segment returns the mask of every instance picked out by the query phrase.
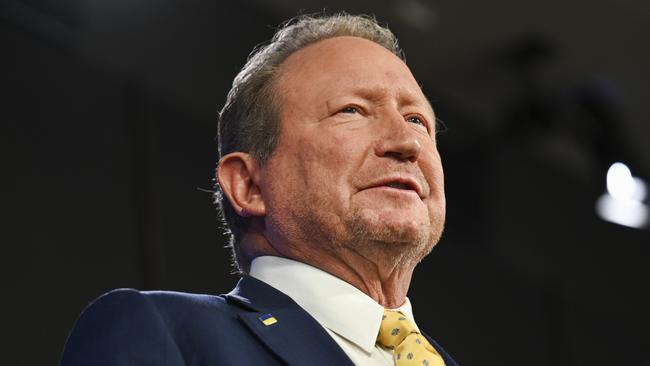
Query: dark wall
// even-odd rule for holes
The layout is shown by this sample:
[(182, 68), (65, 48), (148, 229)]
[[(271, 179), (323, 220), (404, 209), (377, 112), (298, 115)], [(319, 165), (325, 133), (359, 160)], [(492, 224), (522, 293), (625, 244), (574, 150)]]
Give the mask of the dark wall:
[[(131, 13), (132, 8), (87, 10), (80, 6), (53, 11), (43, 4), (11, 3), (3, 5), (0, 24), (2, 112), (3, 182), (4, 199), (2, 237), (5, 254), (1, 263), (4, 293), (2, 308), (6, 318), (3, 326), (7, 340), (0, 359), (2, 364), (56, 364), (68, 331), (81, 310), (95, 297), (118, 286), (145, 289), (161, 288), (199, 292), (221, 293), (229, 291), (237, 278), (233, 276), (210, 193), (216, 160), (216, 115), (231, 81), (253, 46), (273, 33), (267, 24), (278, 23), (239, 5), (218, 9), (216, 3), (201, 8), (208, 28), (167, 28), (164, 22), (177, 16), (190, 23), (194, 14), (168, 13), (173, 3), (148, 4), (150, 25)], [(216, 37), (232, 28), (238, 29), (237, 37)]]
[[(254, 46), (272, 35), (274, 26), (297, 12), (268, 11), (245, 2), (220, 4), (206, 1), (123, 3), (93, 1), (64, 5), (35, 0), (7, 1), (0, 6), (0, 72), (3, 210), (1, 269), (5, 339), (0, 364), (56, 364), (72, 322), (91, 299), (113, 288), (164, 289), (217, 294), (227, 292), (235, 282), (210, 193), (216, 160), (216, 115), (233, 78)], [(560, 121), (569, 114), (563, 106), (577, 104), (576, 99), (550, 100), (546, 91), (524, 98), (517, 92), (489, 119), (454, 97), (454, 74), (439, 83), (427, 65), (416, 61), (414, 66), (449, 131), (439, 137), (445, 166), (449, 216), (445, 236), (433, 253), (417, 269), (410, 295), (418, 322), (463, 364), (514, 365), (647, 365), (650, 360), (650, 292), (648, 288), (650, 248), (649, 233), (603, 222), (594, 213), (594, 202), (602, 190), (597, 159), (589, 144), (568, 139), (569, 150), (557, 146), (565, 136), (538, 124), (539, 120)], [(409, 60), (434, 51), (426, 47), (419, 48), (407, 26), (394, 22), (404, 32)], [(510, 63), (512, 74), (522, 71)], [(542, 113), (520, 113), (528, 108)]]

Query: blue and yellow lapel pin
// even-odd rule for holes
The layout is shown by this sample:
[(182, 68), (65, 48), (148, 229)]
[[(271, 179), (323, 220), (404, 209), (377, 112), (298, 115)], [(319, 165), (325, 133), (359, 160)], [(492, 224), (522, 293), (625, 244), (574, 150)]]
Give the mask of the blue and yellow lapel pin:
[(275, 317), (270, 314), (266, 314), (258, 318), (265, 326), (269, 326), (274, 324), (278, 322), (278, 321)]

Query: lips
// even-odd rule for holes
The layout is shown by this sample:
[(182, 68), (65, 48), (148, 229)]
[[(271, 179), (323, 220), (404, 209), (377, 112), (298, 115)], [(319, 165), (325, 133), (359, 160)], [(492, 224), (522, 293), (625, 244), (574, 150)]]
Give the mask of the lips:
[(406, 184), (401, 183), (397, 182), (390, 182), (392, 183), (388, 183), (386, 186), (393, 188), (407, 190), (415, 190)]
[(424, 198), (422, 186), (415, 178), (402, 176), (400, 177), (385, 177), (369, 184), (365, 189), (375, 188), (380, 187), (387, 187), (397, 189), (414, 191), (420, 198)]

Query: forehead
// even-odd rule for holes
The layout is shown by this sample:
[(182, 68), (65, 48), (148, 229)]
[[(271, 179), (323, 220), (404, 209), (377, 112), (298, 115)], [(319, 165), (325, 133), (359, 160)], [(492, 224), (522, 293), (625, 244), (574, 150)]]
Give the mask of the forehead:
[(362, 38), (345, 36), (327, 39), (308, 46), (294, 53), (281, 64), (277, 85), (284, 98), (306, 101), (312, 99), (330, 98), (351, 94), (371, 99), (391, 96), (409, 104), (422, 104), (431, 109), (430, 105), (408, 67), (401, 59), (377, 43)]

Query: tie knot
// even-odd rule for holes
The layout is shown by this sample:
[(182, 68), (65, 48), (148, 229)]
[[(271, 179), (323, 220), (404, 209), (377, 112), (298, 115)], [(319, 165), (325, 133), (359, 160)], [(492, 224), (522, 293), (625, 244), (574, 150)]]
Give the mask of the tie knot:
[(393, 350), (393, 357), (396, 366), (411, 366), (415, 365), (432, 366), (445, 366), (444, 361), (435, 349), (417, 329), (414, 323), (407, 318), (404, 314), (398, 311), (384, 310), (384, 313), (378, 336), (377, 343), (382, 346)]
[(399, 345), (407, 336), (414, 333), (419, 335), (419, 332), (413, 323), (401, 312), (389, 310), (385, 310), (382, 320), (378, 336), (377, 342), (381, 345), (388, 348), (393, 349)]

